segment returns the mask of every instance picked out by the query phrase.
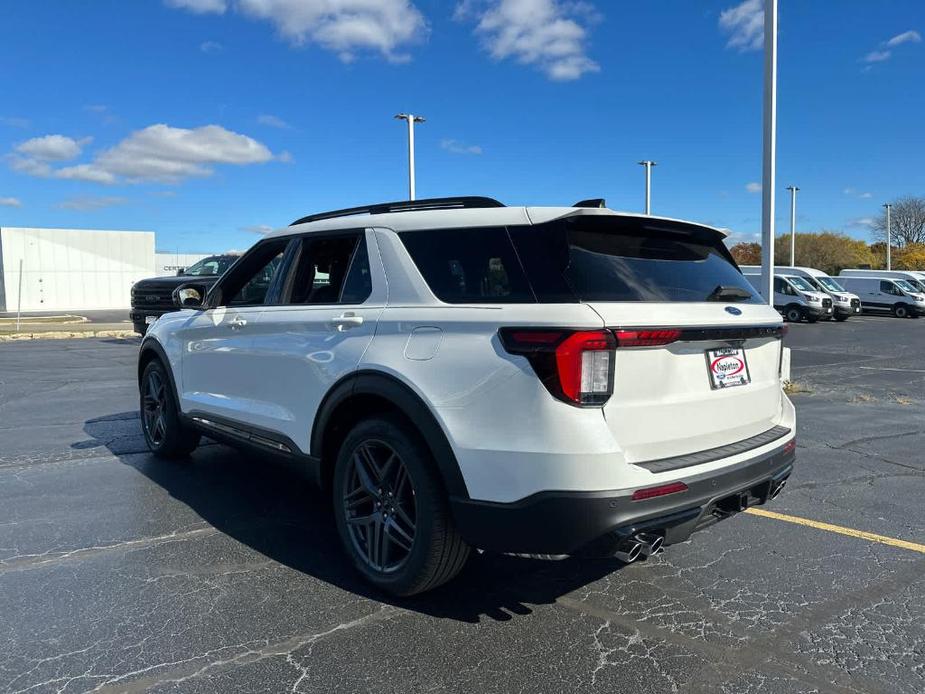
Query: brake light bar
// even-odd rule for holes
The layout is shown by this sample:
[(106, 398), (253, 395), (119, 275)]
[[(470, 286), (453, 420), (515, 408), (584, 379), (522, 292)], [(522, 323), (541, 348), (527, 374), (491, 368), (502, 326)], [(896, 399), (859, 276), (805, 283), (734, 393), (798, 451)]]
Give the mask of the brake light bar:
[(643, 329), (639, 330), (619, 329), (613, 331), (617, 341), (618, 347), (624, 348), (635, 347), (663, 346), (675, 342), (681, 338), (682, 332), (680, 329)]

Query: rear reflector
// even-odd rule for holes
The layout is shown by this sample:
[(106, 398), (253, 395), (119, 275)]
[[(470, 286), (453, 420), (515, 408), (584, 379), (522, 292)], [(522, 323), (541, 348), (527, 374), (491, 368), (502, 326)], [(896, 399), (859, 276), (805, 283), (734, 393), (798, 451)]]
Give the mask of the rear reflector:
[(794, 452), (796, 448), (796, 439), (795, 437), (788, 442), (787, 442), (783, 448), (783, 453), (788, 454)]
[(631, 498), (632, 501), (639, 501), (663, 496), (688, 491), (687, 485), (682, 482), (676, 482), (665, 485), (654, 487), (646, 488), (634, 491)]
[(677, 329), (658, 329), (624, 330), (614, 330), (614, 332), (619, 348), (662, 346), (672, 343), (680, 339), (682, 331)]

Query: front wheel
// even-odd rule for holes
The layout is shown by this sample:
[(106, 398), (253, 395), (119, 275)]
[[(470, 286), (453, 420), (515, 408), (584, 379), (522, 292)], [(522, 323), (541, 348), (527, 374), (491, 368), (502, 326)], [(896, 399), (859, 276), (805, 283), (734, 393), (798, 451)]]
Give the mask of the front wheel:
[(199, 433), (186, 425), (181, 420), (171, 384), (164, 366), (156, 359), (148, 364), (143, 373), (140, 385), (140, 405), (143, 435), (147, 444), (154, 455), (163, 458), (178, 458), (185, 457), (197, 447), (201, 437)]
[(430, 452), (415, 431), (399, 418), (384, 416), (359, 423), (348, 435), (341, 447), (335, 466), (333, 482), (333, 501), (336, 523), (343, 546), (357, 569), (367, 580), (379, 588), (396, 595), (407, 596), (427, 591), (452, 579), (461, 570), (471, 550), (459, 535), (453, 523), (447, 499)]
[(894, 306), (893, 313), (895, 317), (900, 318), (907, 318), (909, 315), (909, 311), (907, 307), (903, 304), (898, 304)]
[(803, 312), (801, 308), (797, 306), (791, 306), (786, 309), (785, 313), (785, 317), (787, 321), (792, 322), (800, 322), (803, 317)]

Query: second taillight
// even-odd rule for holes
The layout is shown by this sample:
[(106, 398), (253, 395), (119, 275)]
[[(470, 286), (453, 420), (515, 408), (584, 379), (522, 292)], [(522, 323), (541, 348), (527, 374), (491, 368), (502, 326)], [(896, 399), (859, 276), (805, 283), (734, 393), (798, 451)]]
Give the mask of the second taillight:
[(540, 379), (553, 395), (573, 405), (584, 406), (602, 405), (610, 398), (613, 389), (614, 355), (616, 340), (610, 331), (601, 330), (583, 331), (540, 329), (505, 328), (500, 333), (503, 345), (509, 353), (526, 356)]

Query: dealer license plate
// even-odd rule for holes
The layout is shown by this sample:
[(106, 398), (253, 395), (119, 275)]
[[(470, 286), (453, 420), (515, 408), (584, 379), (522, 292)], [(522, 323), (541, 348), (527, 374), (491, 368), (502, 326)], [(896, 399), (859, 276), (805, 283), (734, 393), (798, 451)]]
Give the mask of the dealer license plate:
[(706, 357), (711, 388), (720, 389), (750, 384), (750, 377), (744, 348), (719, 348), (706, 350)]

